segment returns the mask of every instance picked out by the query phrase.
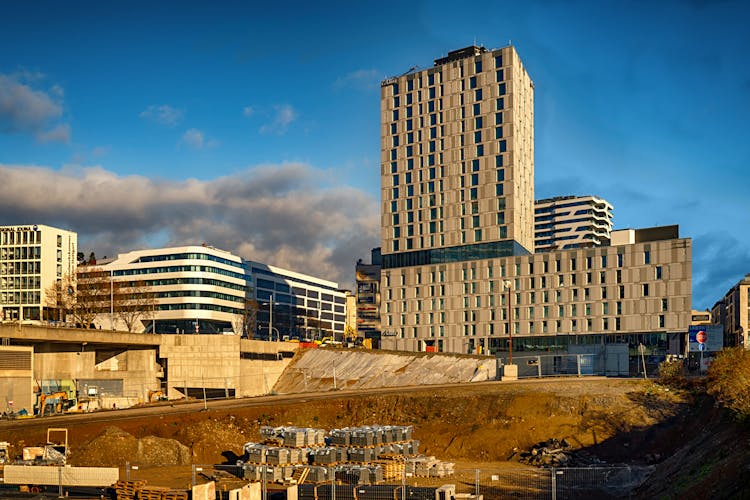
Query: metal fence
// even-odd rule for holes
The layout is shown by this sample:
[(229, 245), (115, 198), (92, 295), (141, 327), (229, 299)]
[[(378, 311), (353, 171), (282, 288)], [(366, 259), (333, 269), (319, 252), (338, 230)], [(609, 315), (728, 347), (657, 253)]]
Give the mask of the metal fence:
[[(596, 354), (545, 354), (544, 355), (522, 356), (514, 356), (513, 361), (517, 368), (519, 378), (535, 378), (550, 377), (573, 376), (577, 377), (599, 375), (601, 371), (598, 366)], [(509, 360), (505, 359), (501, 361), (506, 364)]]
[[(293, 467), (254, 465), (251, 473), (246, 465), (192, 465), (190, 482), (194, 485), (213, 480), (222, 485), (216, 488), (216, 499), (229, 499), (231, 489), (240, 487), (243, 482), (260, 482), (262, 500), (286, 498), (287, 487), (296, 486), (298, 500), (453, 500), (468, 500), (523, 499), (536, 500), (605, 499), (628, 498), (648, 477), (654, 467), (606, 466), (579, 468), (535, 468), (522, 466), (487, 469), (457, 469), (451, 474), (440, 477), (419, 477), (407, 472), (376, 482), (368, 481), (364, 475), (352, 472), (357, 465), (317, 467), (318, 471), (302, 478), (301, 484), (296, 484), (301, 476), (293, 476)], [(138, 479), (142, 471), (130, 463), (124, 472), (128, 480)], [(185, 472), (190, 473), (188, 465)]]

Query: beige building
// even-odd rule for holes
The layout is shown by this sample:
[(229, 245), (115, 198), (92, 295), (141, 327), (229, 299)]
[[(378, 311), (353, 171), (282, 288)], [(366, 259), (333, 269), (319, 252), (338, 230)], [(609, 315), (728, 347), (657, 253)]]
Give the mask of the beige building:
[(509, 333), (518, 336), (513, 350), (558, 350), (570, 344), (599, 344), (610, 342), (647, 345), (654, 355), (668, 351), (668, 333), (687, 331), (691, 307), (691, 240), (679, 238), (677, 226), (612, 232), (610, 246), (534, 254), (534, 178), (533, 85), (513, 47), (489, 51), (480, 47), (467, 47), (435, 61), (434, 68), (412, 72), (381, 82), (382, 263), (381, 298), (382, 345), (385, 349), (442, 351), (465, 353), (501, 353), (508, 350)]
[(0, 321), (24, 321), (37, 322), (48, 319), (48, 301), (44, 291), (51, 288), (54, 283), (66, 276), (75, 276), (77, 261), (77, 233), (43, 225), (0, 226)]
[(490, 257), (533, 251), (534, 179), (533, 85), (513, 46), (491, 51), (474, 46), (448, 53), (448, 57), (436, 60), (434, 67), (382, 81), (381, 89), (382, 254), (385, 268), (407, 261), (417, 263), (426, 262), (436, 249), (464, 249), (479, 248)]
[(750, 274), (748, 274), (729, 290), (722, 299), (717, 302), (712, 309), (713, 322), (723, 324), (724, 328), (724, 341), (726, 346), (741, 346), (747, 349), (750, 348), (750, 341), (748, 341), (748, 328), (750, 328)]

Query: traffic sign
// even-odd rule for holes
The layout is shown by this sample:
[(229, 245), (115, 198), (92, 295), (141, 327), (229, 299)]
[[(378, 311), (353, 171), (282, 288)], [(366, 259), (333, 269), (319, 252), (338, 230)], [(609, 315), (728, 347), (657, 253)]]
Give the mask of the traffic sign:
[(703, 352), (704, 351), (706, 350), (706, 346), (705, 343), (700, 343), (698, 347), (699, 347), (699, 351)]
[(707, 335), (705, 331), (701, 330), (702, 331), (697, 332), (695, 337), (697, 342), (702, 345), (703, 344), (707, 341)]

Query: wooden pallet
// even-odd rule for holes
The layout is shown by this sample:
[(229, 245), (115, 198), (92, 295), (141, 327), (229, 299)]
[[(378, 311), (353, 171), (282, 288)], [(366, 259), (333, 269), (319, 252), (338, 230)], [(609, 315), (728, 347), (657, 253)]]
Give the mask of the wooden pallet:
[(306, 467), (296, 468), (292, 476), (292, 480), (294, 480), (296, 484), (303, 484), (309, 474), (310, 469)]

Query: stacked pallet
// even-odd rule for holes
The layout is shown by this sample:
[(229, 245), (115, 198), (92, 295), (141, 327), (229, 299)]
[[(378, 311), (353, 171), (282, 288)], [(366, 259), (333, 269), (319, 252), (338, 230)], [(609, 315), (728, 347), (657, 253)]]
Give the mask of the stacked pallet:
[(163, 500), (163, 495), (171, 490), (169, 488), (157, 486), (145, 486), (145, 485), (138, 489), (137, 496), (138, 500)]
[(146, 481), (124, 481), (120, 480), (115, 483), (114, 487), (116, 500), (136, 500), (136, 496), (139, 489), (146, 485)]
[(189, 500), (189, 495), (188, 491), (184, 490), (171, 490), (162, 494), (162, 500)]
[(260, 429), (261, 436), (265, 439), (278, 441), (286, 447), (293, 447), (297, 448), (309, 446), (321, 446), (325, 444), (325, 431), (322, 429), (293, 427), (289, 426), (285, 427), (280, 427), (262, 426)]
[(403, 455), (389, 454), (384, 454), (379, 456), (379, 460), (375, 463), (381, 466), (383, 470), (383, 476), (384, 480), (400, 479), (404, 476), (406, 459)]

